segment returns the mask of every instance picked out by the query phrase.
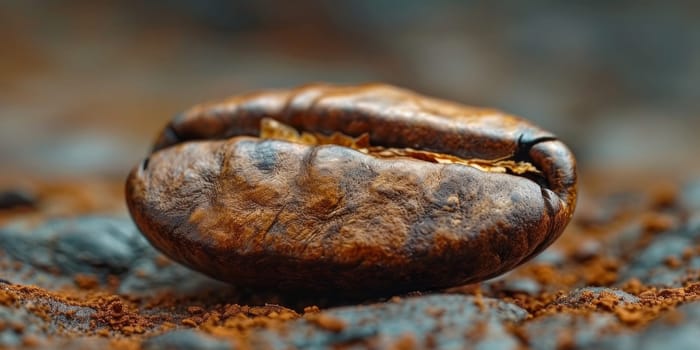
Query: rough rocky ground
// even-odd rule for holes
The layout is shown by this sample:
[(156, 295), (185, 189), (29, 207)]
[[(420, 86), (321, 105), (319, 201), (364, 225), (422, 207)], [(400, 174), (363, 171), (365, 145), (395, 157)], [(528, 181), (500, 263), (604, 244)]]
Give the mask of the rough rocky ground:
[(670, 183), (642, 184), (630, 190), (584, 189), (576, 217), (560, 240), (533, 261), (496, 280), (440, 291), (427, 291), (372, 300), (340, 300), (332, 296), (289, 295), (283, 291), (259, 291), (240, 289), (214, 280), (176, 264), (155, 251), (138, 232), (124, 210), (120, 182), (81, 181), (56, 183), (24, 180), (20, 186), (5, 181), (0, 198), (0, 347), (17, 348), (48, 347), (72, 349), (106, 347), (116, 349), (226, 349), (349, 348), (412, 349), (416, 348), (477, 349), (655, 349), (662, 345), (677, 349), (695, 349), (698, 343), (695, 333), (700, 325), (700, 181), (687, 181), (681, 185)]

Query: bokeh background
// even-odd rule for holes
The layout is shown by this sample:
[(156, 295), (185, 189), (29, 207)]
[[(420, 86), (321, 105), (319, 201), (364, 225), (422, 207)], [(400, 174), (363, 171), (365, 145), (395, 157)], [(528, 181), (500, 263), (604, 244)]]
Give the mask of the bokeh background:
[(558, 135), (576, 151), (583, 172), (638, 174), (642, 176), (698, 176), (700, 155), (700, 1), (512, 1), (508, 2), (384, 0), (330, 1), (217, 1), (213, 0), (137, 1), (44, 1), (8, 0), (0, 2), (0, 162), (5, 173), (28, 173), (49, 178), (94, 175), (121, 178), (144, 156), (156, 132), (176, 113), (196, 103), (262, 88), (290, 87), (313, 81), (344, 83), (383, 81), (463, 103), (496, 107), (527, 118)]

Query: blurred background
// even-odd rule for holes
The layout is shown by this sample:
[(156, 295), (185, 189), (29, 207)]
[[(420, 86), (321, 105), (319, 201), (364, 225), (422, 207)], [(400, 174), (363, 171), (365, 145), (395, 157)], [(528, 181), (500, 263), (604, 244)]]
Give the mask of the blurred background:
[(4, 173), (28, 173), (49, 178), (94, 175), (121, 178), (145, 155), (155, 134), (174, 114), (194, 104), (262, 88), (291, 87), (308, 82), (355, 83), (381, 81), (468, 104), (495, 107), (526, 118), (555, 133), (574, 149), (583, 171), (618, 172), (672, 176), (699, 175), (700, 83), (700, 1), (512, 1), (508, 2), (384, 0), (328, 1), (220, 1), (216, 0), (134, 1), (49, 1), (4, 0), (0, 4), (0, 159)]

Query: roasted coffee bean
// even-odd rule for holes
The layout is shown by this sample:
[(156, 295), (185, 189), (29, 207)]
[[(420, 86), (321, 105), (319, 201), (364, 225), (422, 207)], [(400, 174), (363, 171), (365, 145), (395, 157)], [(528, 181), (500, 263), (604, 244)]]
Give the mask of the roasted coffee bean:
[(218, 103), (198, 105), (173, 119), (157, 138), (153, 153), (130, 173), (125, 194), (131, 215), (149, 241), (173, 259), (209, 275), (238, 285), (379, 294), (447, 287), (489, 279), (522, 264), (550, 245), (561, 233), (573, 214), (576, 196), (575, 160), (566, 146), (551, 134), (522, 119), (495, 110), (469, 107), (424, 96), (388, 85), (377, 84), (352, 87), (309, 85), (291, 90), (273, 91), (240, 96)]

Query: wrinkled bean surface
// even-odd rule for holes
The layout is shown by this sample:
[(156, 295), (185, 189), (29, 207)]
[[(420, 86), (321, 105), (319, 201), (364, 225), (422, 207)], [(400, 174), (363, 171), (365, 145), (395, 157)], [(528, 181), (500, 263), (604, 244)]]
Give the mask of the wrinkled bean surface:
[[(494, 110), (474, 108), (426, 97), (395, 87), (377, 84), (354, 87), (310, 85), (291, 90), (262, 92), (195, 107), (176, 117), (157, 138), (153, 153), (132, 171), (127, 181), (127, 202), (133, 219), (151, 243), (173, 259), (212, 276), (235, 284), (303, 290), (339, 290), (356, 293), (385, 293), (446, 287), (487, 279), (514, 268), (543, 250), (559, 236), (573, 214), (576, 194), (575, 160), (566, 146), (550, 134), (517, 117)], [(261, 137), (261, 126), (270, 119), (302, 134), (314, 135), (316, 142), (303, 142), (301, 137)], [(349, 145), (336, 140), (365, 138), (369, 145)]]

